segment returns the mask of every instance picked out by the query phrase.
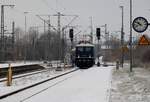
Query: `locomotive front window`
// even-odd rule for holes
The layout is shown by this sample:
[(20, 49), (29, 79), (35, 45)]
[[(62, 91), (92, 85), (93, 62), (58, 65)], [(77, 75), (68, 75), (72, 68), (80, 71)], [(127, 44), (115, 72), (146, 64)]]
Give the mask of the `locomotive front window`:
[(84, 48), (83, 50), (83, 47), (79, 47), (78, 46), (77, 51), (82, 52), (83, 52)]
[(93, 52), (94, 54), (94, 48), (90, 46), (79, 46), (77, 47), (76, 48), (76, 57), (79, 58), (86, 58), (93, 57), (94, 56)]
[(86, 47), (85, 50), (87, 52), (89, 52), (93, 49), (90, 47)]

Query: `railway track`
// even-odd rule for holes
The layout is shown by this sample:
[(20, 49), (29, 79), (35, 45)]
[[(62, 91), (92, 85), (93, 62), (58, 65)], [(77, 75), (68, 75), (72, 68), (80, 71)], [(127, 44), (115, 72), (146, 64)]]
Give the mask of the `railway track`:
[[(77, 71), (79, 69), (76, 69), (69, 71), (59, 75), (49, 78), (39, 82), (33, 84), (23, 88), (16, 90), (6, 94), (0, 96), (0, 99), (3, 99), (7, 97), (15, 94), (25, 90), (39, 85), (49, 81), (52, 80), (56, 79), (57, 78), (61, 77), (70, 73)], [(40, 73), (40, 72), (39, 71), (39, 73)]]
[[(27, 73), (37, 71), (43, 70), (46, 69), (42, 66), (38, 64), (32, 64), (34, 65), (29, 65), (15, 66), (10, 66), (12, 67), (13, 75), (18, 75)], [(6, 77), (8, 70), (9, 67), (8, 67), (4, 66), (6, 67), (0, 68), (0, 78), (2, 78)]]
[[(37, 75), (35, 74), (43, 73), (49, 71), (56, 70), (56, 68), (54, 67), (51, 68), (43, 69), (39, 71), (36, 71), (28, 73), (17, 75), (13, 76), (12, 80), (13, 79), (17, 79), (22, 78), (28, 76)], [(7, 80), (7, 78), (0, 78), (0, 82), (3, 82)]]
[[(12, 80), (13, 79), (18, 79), (24, 77), (33, 75), (46, 72), (52, 69), (45, 69), (43, 70), (34, 72), (21, 75), (13, 76)], [(7, 80), (6, 78), (2, 78), (1, 80), (0, 78), (0, 82), (3, 82)]]

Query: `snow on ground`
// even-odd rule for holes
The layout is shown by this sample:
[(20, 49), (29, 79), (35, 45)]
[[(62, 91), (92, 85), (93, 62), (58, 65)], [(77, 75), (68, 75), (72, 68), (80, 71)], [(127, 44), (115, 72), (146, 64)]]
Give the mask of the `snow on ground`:
[(77, 71), (71, 74), (69, 74), (51, 81), (45, 83), (35, 87), (31, 89), (26, 90), (20, 93), (18, 93), (13, 96), (8, 97), (2, 100), (0, 100), (0, 102), (108, 102), (109, 100), (109, 95), (111, 75), (112, 66), (110, 67), (93, 67), (88, 69), (82, 70)]
[[(63, 73), (65, 73), (69, 71), (76, 69), (74, 68), (70, 69), (69, 69), (61, 71), (47, 70), (47, 72), (44, 72), (36, 74), (29, 76), (24, 77), (17, 79), (13, 79), (12, 84), (12, 86), (6, 86), (6, 80), (5, 82), (1, 82), (0, 85), (0, 96), (1, 96), (3, 95), (14, 91), (20, 89), (31, 85), (42, 81), (48, 79), (59, 75)], [(17, 75), (15, 76), (19, 76), (21, 75)]]
[[(50, 70), (47, 69), (45, 70), (37, 71), (26, 73), (17, 75), (13, 75), (12, 78), (15, 78), (25, 76), (30, 76), (32, 74), (42, 73), (42, 71), (47, 72), (45, 71), (49, 72), (51, 70), (49, 69)], [(4, 77), (6, 78), (0, 78), (0, 81), (6, 80), (8, 78)]]
[(110, 87), (110, 80), (111, 72), (111, 68), (107, 68), (107, 69), (103, 67), (94, 67), (96, 68), (92, 68), (85, 70), (80, 70), (83, 72), (79, 74), (78, 75), (64, 81), (58, 84), (51, 88), (50, 88), (43, 92), (36, 95), (31, 98), (28, 99), (24, 102), (42, 102), (40, 101), (44, 100), (44, 102), (81, 102), (108, 102), (108, 96), (107, 98), (108, 93), (107, 93)]
[(116, 71), (115, 69), (113, 70), (112, 81), (111, 91), (110, 102), (150, 102), (150, 71), (148, 69), (140, 68), (133, 68), (133, 73), (129, 73), (129, 65), (127, 65), (122, 69), (121, 67), (120, 69)]

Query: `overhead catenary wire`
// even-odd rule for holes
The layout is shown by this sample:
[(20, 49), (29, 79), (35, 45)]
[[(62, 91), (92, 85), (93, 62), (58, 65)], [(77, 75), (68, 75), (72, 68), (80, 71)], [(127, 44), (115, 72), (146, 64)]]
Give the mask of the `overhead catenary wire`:
[(42, 18), (41, 19), (40, 15), (36, 15), (37, 17), (44, 21), (46, 22), (44, 23), (48, 23), (47, 24), (51, 26), (49, 27), (51, 27), (56, 31), (58, 30), (53, 26), (47, 22)]
[(51, 6), (46, 0), (41, 0), (47, 7), (50, 11), (50, 9), (57, 13), (57, 12), (58, 11), (51, 7)]

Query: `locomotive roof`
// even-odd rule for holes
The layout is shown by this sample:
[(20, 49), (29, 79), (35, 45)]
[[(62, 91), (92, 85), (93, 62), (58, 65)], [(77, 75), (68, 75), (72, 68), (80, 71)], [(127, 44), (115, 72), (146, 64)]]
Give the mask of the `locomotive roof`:
[(89, 43), (82, 43), (77, 45), (76, 46), (76, 47), (80, 47), (84, 46), (89, 47), (94, 47), (94, 45)]

